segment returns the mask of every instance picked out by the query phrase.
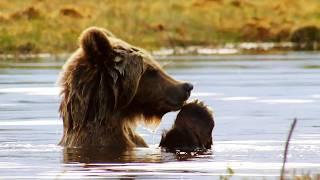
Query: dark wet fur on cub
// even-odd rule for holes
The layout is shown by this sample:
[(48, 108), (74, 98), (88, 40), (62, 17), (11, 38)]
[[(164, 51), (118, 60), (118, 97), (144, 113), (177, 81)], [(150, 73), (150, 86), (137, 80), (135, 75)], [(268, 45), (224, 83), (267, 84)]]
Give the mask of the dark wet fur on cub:
[(172, 129), (171, 129), (163, 134), (161, 141), (159, 146), (166, 148), (169, 151), (174, 151), (178, 150), (185, 151), (191, 151), (211, 149), (212, 141), (212, 131), (215, 125), (212, 113), (202, 102), (196, 100), (183, 106), (181, 110), (178, 114)]
[(96, 27), (92, 27), (83, 31), (80, 37), (80, 42), (79, 47), (68, 60), (64, 66), (59, 83), (61, 87), (61, 95), (60, 114), (63, 120), (64, 131), (60, 144), (67, 147), (98, 147), (127, 148), (139, 146), (147, 146), (143, 138), (134, 131), (136, 124), (141, 122), (145, 124), (157, 125), (164, 114), (170, 111), (179, 110), (184, 102), (189, 97), (191, 89), (186, 90), (186, 86), (191, 84), (185, 83), (175, 80), (165, 73), (158, 63), (154, 60), (150, 54), (144, 50), (131, 45), (119, 39), (105, 29)]

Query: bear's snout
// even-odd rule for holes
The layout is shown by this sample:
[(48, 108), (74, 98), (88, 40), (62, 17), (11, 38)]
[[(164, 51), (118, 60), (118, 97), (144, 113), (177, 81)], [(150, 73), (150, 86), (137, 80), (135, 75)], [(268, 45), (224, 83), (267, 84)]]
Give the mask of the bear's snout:
[(188, 99), (190, 95), (192, 90), (193, 90), (193, 85), (189, 83), (183, 83), (182, 86), (183, 90), (184, 90), (186, 95), (186, 99), (184, 100), (187, 100)]
[(191, 93), (192, 89), (193, 91), (193, 85), (189, 83), (182, 83), (179, 87), (179, 93), (180, 91), (179, 95), (176, 95), (178, 99), (177, 100), (181, 102), (183, 102), (187, 100), (190, 97)]
[(193, 89), (193, 85), (189, 83), (179, 83), (179, 84), (173, 87), (168, 89), (167, 93), (168, 95), (167, 102), (169, 106), (174, 107), (173, 110), (177, 110), (181, 108), (181, 107), (188, 98), (190, 97), (192, 89)]

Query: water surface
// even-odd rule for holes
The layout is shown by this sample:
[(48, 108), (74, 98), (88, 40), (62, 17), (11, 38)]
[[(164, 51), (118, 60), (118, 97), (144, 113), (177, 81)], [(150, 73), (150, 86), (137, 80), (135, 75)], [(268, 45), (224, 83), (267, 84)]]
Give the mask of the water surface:
[(55, 83), (64, 60), (49, 59), (19, 62), (13, 61), (0, 61), (0, 179), (35, 178), (104, 178), (109, 177), (113, 178), (188, 179), (213, 179), (226, 174), (229, 167), (235, 171), (234, 177), (241, 179), (248, 176), (274, 179), (279, 175), (285, 141), (293, 118), (298, 118), (298, 123), (292, 138), (289, 151), (287, 168), (288, 172), (319, 174), (320, 170), (320, 55), (312, 53), (289, 53), (273, 55), (253, 55), (161, 57), (157, 59), (174, 78), (192, 82), (195, 87), (191, 98), (197, 98), (202, 100), (214, 110), (216, 125), (213, 133), (214, 143), (212, 151), (203, 154), (179, 155), (164, 152), (157, 148), (163, 130), (171, 127), (176, 113), (169, 113), (164, 117), (160, 126), (155, 133), (142, 127), (137, 128), (151, 148), (139, 148), (119, 154), (112, 152), (105, 152), (105, 158), (95, 163), (88, 161), (83, 157), (77, 158), (77, 151), (68, 151), (57, 145), (62, 135), (62, 121), (58, 116), (59, 91)]

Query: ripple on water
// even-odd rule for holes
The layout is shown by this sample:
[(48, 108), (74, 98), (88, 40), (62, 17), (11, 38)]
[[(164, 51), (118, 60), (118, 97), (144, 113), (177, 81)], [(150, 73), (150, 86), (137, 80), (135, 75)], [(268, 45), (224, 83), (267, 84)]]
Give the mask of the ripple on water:
[(258, 100), (258, 102), (260, 102), (270, 104), (299, 104), (312, 103), (316, 102), (314, 100), (306, 99), (267, 99), (263, 100)]
[(20, 88), (0, 88), (0, 93), (20, 93), (30, 95), (42, 95), (51, 96), (58, 95), (59, 93), (59, 88), (55, 87), (22, 87)]
[(57, 119), (53, 119), (55, 120), (2, 120), (0, 121), (1, 125), (0, 127), (3, 126), (40, 126), (57, 125), (62, 125), (62, 121)]
[(38, 145), (32, 144), (19, 144), (19, 142), (13, 142), (11, 143), (0, 143), (0, 151), (1, 153), (6, 152), (57, 152), (61, 151), (62, 147), (55, 144)]

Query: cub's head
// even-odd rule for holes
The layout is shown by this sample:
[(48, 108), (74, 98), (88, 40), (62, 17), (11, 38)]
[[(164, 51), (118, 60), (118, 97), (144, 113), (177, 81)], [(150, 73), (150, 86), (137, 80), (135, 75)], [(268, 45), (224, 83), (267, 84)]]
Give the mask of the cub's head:
[(199, 140), (204, 147), (208, 149), (210, 149), (212, 144), (212, 132), (215, 125), (214, 119), (212, 113), (212, 112), (203, 102), (196, 100), (195, 100), (185, 105), (184, 105), (178, 114), (176, 119), (174, 125), (175, 128), (184, 129), (191, 131), (198, 136)]

